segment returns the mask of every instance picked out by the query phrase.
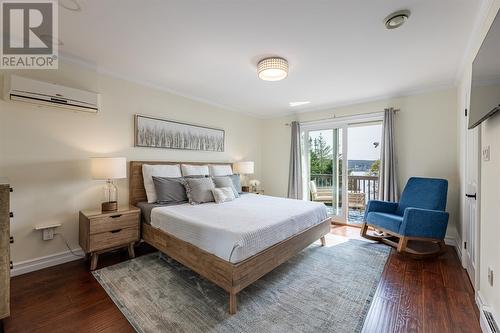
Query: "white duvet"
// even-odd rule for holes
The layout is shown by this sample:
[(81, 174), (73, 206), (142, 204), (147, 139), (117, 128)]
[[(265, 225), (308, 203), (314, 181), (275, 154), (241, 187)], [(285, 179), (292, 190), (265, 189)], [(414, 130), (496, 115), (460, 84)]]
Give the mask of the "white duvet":
[(327, 218), (327, 212), (324, 204), (312, 202), (274, 197), (254, 194), (245, 194), (233, 201), (220, 204), (208, 203), (197, 205), (184, 204), (180, 205), (154, 208), (151, 213), (151, 225), (192, 244), (231, 263), (236, 263), (241, 261), (320, 222)]

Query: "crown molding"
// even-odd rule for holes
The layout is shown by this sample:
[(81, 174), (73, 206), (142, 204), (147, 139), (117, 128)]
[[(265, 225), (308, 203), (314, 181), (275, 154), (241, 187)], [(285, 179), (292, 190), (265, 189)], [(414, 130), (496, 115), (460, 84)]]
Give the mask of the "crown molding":
[(153, 83), (149, 81), (145, 80), (122, 73), (117, 72), (89, 62), (83, 59), (71, 55), (65, 54), (60, 52), (59, 57), (64, 63), (76, 65), (93, 71), (99, 74), (105, 75), (110, 77), (132, 83), (164, 92), (187, 99), (209, 105), (220, 109), (224, 111), (234, 112), (254, 118), (261, 118), (253, 114), (234, 107), (222, 104), (206, 99), (183, 93), (166, 86)]
[(300, 110), (291, 110), (270, 116), (262, 116), (263, 119), (271, 119), (302, 114), (314, 112), (320, 112), (333, 111), (338, 108), (374, 102), (394, 99), (427, 94), (457, 88), (454, 80), (444, 82), (431, 84), (413, 89), (410, 89), (393, 93), (380, 95), (364, 98), (348, 100), (343, 102), (323, 105), (315, 108), (304, 108)]
[(471, 34), (469, 35), (465, 49), (455, 75), (455, 84), (458, 86), (465, 72), (465, 69), (473, 54), (480, 47), (481, 43), (479, 43), (480, 34), (484, 26), (485, 26), (488, 15), (494, 6), (495, 0), (482, 0), (481, 6), (476, 14), (476, 16)]

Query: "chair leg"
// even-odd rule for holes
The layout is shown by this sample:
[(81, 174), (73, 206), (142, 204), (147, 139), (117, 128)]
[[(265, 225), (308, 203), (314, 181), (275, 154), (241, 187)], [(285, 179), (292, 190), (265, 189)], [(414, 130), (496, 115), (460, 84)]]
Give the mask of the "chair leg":
[(361, 237), (366, 238), (366, 233), (368, 228), (368, 224), (367, 226), (366, 222), (363, 222), (362, 227), (361, 225), (360, 233)]
[(405, 236), (401, 237), (398, 243), (397, 250), (398, 253), (401, 253), (406, 251), (407, 244), (408, 240), (407, 237), (403, 237)]

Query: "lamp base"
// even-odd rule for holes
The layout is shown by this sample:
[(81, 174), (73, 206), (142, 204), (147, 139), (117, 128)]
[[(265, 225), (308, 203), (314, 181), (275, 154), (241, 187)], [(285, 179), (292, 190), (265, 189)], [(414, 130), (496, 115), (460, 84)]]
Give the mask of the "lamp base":
[(108, 212), (110, 212), (117, 211), (118, 207), (118, 205), (117, 201), (112, 201), (108, 202), (103, 202), (101, 206), (102, 207), (101, 209), (103, 213)]

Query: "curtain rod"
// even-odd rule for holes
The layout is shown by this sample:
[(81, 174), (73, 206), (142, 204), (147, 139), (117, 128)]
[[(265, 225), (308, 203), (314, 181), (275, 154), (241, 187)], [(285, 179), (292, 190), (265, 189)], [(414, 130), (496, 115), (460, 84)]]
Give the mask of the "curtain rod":
[[(332, 117), (328, 118), (325, 118), (307, 121), (302, 122), (298, 122), (301, 124), (305, 124), (315, 122), (324, 121), (333, 120), (351, 117), (356, 116), (360, 116), (367, 115), (367, 116), (375, 114), (381, 113), (384, 111), (380, 111), (378, 112), (374, 112), (357, 114), (353, 115), (335, 116), (335, 113)], [(394, 109), (395, 114), (400, 112), (400, 109)], [(286, 123), (283, 125), (287, 126), (291, 126), (291, 123)]]

